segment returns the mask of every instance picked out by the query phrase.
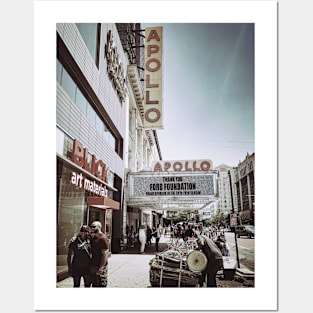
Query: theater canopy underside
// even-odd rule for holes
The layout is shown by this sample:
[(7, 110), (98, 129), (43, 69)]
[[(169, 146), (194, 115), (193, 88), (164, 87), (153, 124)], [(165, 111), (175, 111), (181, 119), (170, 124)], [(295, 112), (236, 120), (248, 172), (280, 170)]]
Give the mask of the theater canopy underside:
[(149, 172), (129, 173), (129, 177), (130, 191), (127, 205), (131, 207), (139, 207), (143, 209), (162, 210), (198, 210), (203, 209), (212, 203), (216, 201), (216, 192), (217, 188), (216, 181), (216, 171), (197, 172), (191, 171), (193, 172)]

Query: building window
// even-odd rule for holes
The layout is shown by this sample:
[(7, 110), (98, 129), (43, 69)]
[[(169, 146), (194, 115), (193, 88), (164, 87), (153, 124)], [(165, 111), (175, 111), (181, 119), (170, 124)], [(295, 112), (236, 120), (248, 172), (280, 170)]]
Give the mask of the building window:
[(57, 59), (57, 80), (61, 86), (72, 100), (87, 118), (89, 121), (91, 126), (95, 128), (99, 132), (101, 136), (105, 138), (105, 139), (114, 150), (116, 152), (121, 156), (122, 154), (119, 153), (119, 146), (115, 137), (111, 132), (104, 122), (97, 114), (91, 105), (87, 100), (81, 91), (59, 61)]
[(56, 137), (57, 147), (56, 152), (64, 156), (68, 159), (71, 160), (72, 155), (73, 143), (73, 139), (71, 138), (61, 130), (58, 128), (56, 128)]
[(63, 88), (72, 101), (75, 102), (76, 90), (76, 85), (66, 70), (63, 69), (61, 77), (60, 83)]
[(253, 169), (253, 162), (250, 162), (249, 165), (249, 171), (252, 171)]
[(59, 61), (57, 59), (57, 65), (56, 63), (57, 67), (57, 74), (56, 72), (57, 82), (61, 83), (59, 82), (61, 82), (61, 78), (62, 72), (63, 67)]
[(86, 99), (80, 90), (80, 89), (77, 88), (76, 95), (76, 100), (75, 102), (76, 104), (84, 114), (86, 117), (87, 115), (87, 101)]
[(104, 126), (103, 122), (97, 114), (96, 117), (96, 127), (97, 131), (101, 134), (103, 134), (104, 130)]
[(67, 159), (71, 160), (72, 156), (73, 146), (73, 139), (69, 137), (69, 136), (65, 134), (64, 137), (64, 148), (63, 153), (67, 158)]
[(91, 126), (95, 127), (96, 125), (96, 113), (90, 104), (88, 102), (87, 107), (87, 117), (91, 125)]
[(246, 173), (246, 167), (243, 167), (240, 171), (240, 176), (243, 177)]
[[(73, 170), (73, 168), (67, 165), (61, 160), (57, 159), (57, 184), (58, 188), (57, 224), (57, 255), (67, 255), (69, 243), (74, 234), (76, 234), (80, 227), (86, 213), (87, 207), (84, 190), (69, 183), (69, 179)], [(58, 257), (58, 265), (66, 265), (66, 258), (62, 257)]]
[(85, 44), (89, 51), (91, 56), (95, 62), (96, 64), (97, 62), (97, 53), (98, 41), (97, 43), (98, 35), (98, 25), (95, 23), (76, 23), (76, 25), (85, 43)]

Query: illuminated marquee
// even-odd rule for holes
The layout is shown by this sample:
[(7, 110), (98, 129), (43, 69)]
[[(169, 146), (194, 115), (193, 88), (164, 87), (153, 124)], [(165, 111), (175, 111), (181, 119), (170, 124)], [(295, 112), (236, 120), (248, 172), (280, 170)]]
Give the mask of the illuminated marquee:
[(146, 34), (145, 53), (145, 93), (144, 116), (144, 127), (151, 129), (159, 128), (163, 128), (162, 119), (162, 55), (163, 33), (162, 35), (163, 27), (150, 27), (145, 30)]
[(173, 196), (177, 197), (182, 196), (182, 197), (205, 196), (205, 197), (214, 196), (215, 192), (214, 184), (214, 178), (213, 174), (207, 174), (205, 175), (191, 175), (169, 176), (164, 175), (156, 176), (133, 176), (132, 188), (131, 193), (131, 197), (166, 197)]

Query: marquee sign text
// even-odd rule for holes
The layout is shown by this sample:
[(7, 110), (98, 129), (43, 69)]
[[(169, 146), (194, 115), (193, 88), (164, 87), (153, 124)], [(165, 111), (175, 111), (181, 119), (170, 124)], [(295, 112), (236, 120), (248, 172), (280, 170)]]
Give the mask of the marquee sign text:
[(177, 196), (214, 196), (214, 182), (213, 173), (208, 175), (204, 175), (166, 176), (133, 176), (132, 189), (131, 193), (131, 197), (148, 197)]

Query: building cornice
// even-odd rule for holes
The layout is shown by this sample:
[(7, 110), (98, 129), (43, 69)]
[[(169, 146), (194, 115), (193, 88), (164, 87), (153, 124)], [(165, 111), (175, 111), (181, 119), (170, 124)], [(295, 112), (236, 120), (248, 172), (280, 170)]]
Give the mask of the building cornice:
[(137, 65), (135, 64), (129, 64), (127, 68), (127, 73), (128, 79), (132, 88), (135, 100), (140, 113), (141, 118), (143, 119), (144, 113), (143, 101), (144, 97), (143, 96), (143, 92), (141, 87), (139, 74), (138, 72)]

